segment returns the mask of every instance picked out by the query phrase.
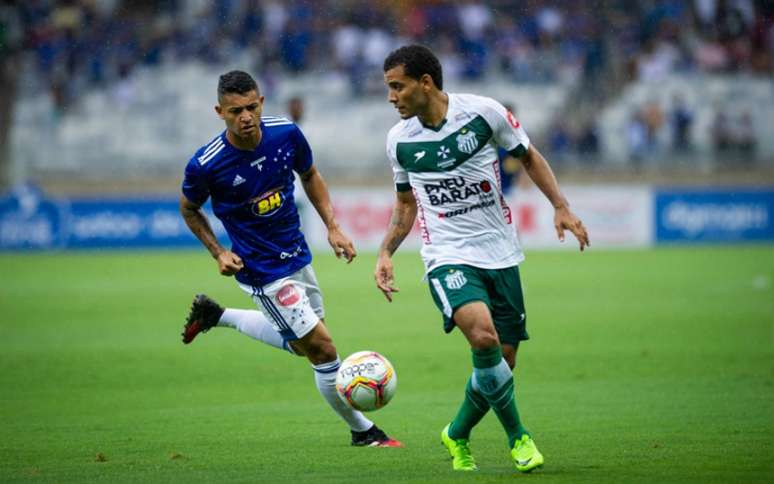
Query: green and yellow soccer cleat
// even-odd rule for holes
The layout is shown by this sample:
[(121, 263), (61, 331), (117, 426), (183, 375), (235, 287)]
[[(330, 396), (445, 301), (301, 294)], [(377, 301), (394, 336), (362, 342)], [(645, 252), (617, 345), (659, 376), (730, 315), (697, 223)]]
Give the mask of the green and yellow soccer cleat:
[(469, 448), (467, 439), (453, 439), (448, 435), (450, 424), (442, 430), (441, 437), (441, 442), (447, 449), (452, 458), (453, 468), (456, 471), (472, 471), (479, 470)]
[(530, 435), (524, 434), (521, 439), (516, 441), (511, 453), (515, 466), (518, 471), (526, 473), (544, 465), (544, 458), (537, 448)]

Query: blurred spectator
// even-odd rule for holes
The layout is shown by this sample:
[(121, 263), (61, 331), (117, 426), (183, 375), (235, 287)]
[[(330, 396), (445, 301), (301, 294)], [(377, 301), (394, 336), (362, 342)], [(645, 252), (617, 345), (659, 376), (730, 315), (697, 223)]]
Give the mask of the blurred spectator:
[(597, 127), (593, 121), (589, 121), (583, 125), (578, 136), (577, 147), (578, 152), (581, 156), (582, 161), (587, 161), (589, 158), (599, 154), (599, 135)]
[(670, 117), (672, 130), (672, 146), (674, 151), (683, 152), (691, 150), (691, 131), (693, 120), (693, 114), (686, 104), (683, 96), (675, 96)]
[(673, 44), (665, 41), (652, 39), (643, 46), (643, 50), (637, 61), (637, 76), (639, 80), (650, 82), (658, 81), (664, 79), (673, 72), (680, 56), (677, 49)]
[(665, 123), (665, 118), (664, 113), (658, 101), (652, 100), (645, 104), (642, 110), (642, 117), (646, 130), (646, 142), (649, 153), (653, 154), (659, 151), (661, 147), (660, 144), (661, 133)]
[(719, 109), (716, 113), (712, 126), (712, 133), (715, 143), (715, 148), (718, 154), (740, 158), (745, 161), (750, 161), (755, 154), (757, 145), (757, 137), (752, 115), (749, 111), (744, 111), (737, 115), (732, 115)]
[(294, 96), (289, 99), (287, 103), (287, 116), (296, 124), (301, 124), (304, 117), (304, 105), (303, 98), (298, 96)]
[(493, 16), (489, 7), (478, 1), (469, 0), (457, 7), (457, 14), (462, 36), (460, 43), (460, 49), (464, 61), (463, 76), (469, 79), (477, 79), (483, 76), (486, 70), (489, 51), (487, 33), (493, 21)]
[(749, 112), (746, 111), (741, 114), (736, 132), (734, 142), (740, 154), (747, 158), (745, 161), (749, 161), (750, 159), (755, 153), (757, 145), (757, 138), (752, 116)]
[(573, 148), (573, 141), (570, 133), (565, 123), (561, 118), (553, 123), (548, 129), (548, 145), (551, 158), (560, 161), (566, 160), (568, 156)]
[(118, 108), (125, 110), (132, 106), (137, 101), (137, 87), (135, 82), (130, 73), (131, 71), (129, 67), (125, 65), (119, 68), (119, 80), (114, 84), (112, 92), (112, 100)]
[(730, 151), (734, 143), (732, 129), (728, 115), (722, 110), (717, 110), (711, 128), (715, 149), (720, 154), (724, 154)]
[(632, 114), (626, 126), (626, 138), (630, 159), (635, 167), (639, 167), (644, 160), (648, 157), (649, 153), (647, 127), (643, 114), (640, 110), (636, 110)]
[[(512, 188), (518, 181), (522, 172), (521, 167), (521, 162), (502, 147), (498, 147), (499, 170), (501, 178), (501, 186), (503, 195), (507, 196), (512, 190)], [(515, 111), (513, 104), (507, 103), (503, 103), (503, 105), (509, 112), (514, 113)]]
[(308, 51), (312, 41), (311, 34), (303, 22), (294, 22), (289, 22), (289, 26), (284, 32), (281, 37), (280, 46), (281, 57), (286, 68), (292, 73), (298, 73), (307, 69), (308, 65)]

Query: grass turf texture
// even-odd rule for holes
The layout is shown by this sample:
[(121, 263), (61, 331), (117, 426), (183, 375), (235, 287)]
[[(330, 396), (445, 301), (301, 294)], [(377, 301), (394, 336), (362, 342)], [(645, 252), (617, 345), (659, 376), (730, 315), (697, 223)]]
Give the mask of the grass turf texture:
[(0, 482), (359, 482), (509, 482), (515, 478), (543, 482), (772, 482), (774, 475), (774, 248), (770, 246), (725, 248), (674, 248), (644, 251), (532, 252), (522, 267), (532, 340), (523, 345), (516, 374), (518, 408), (546, 458), (546, 468), (529, 476), (514, 475), (504, 434), (491, 414), (473, 432), (472, 448), (482, 470), (474, 475), (455, 474), (439, 442), (439, 432), (457, 410), (471, 366), (470, 353), (459, 331), (446, 337), (421, 275), (419, 256), (410, 252), (395, 258), (400, 293), (390, 306), (372, 285), (373, 255), (362, 255), (349, 267), (327, 255), (317, 256), (315, 266), (325, 294), (328, 323), (342, 357), (357, 350), (374, 349), (384, 353), (395, 364), (399, 378), (398, 394), (388, 407), (371, 415), (384, 429), (405, 443), (406, 449), (350, 448), (347, 429), (328, 409), (315, 390), (309, 364), (227, 329), (215, 329), (185, 347), (178, 336), (193, 293), (203, 290), (227, 305), (250, 308), (251, 302), (231, 280), (217, 275), (214, 262), (202, 252), (79, 253), (54, 255), (4, 254), (0, 258), (3, 276), (0, 280)]

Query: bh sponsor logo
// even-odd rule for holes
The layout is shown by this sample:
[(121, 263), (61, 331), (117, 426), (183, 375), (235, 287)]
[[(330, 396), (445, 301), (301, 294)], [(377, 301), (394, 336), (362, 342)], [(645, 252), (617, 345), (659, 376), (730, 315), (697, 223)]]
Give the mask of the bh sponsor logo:
[(282, 207), (284, 200), (281, 188), (273, 189), (257, 197), (250, 200), (251, 207), (254, 214), (258, 216), (268, 216), (274, 213)]

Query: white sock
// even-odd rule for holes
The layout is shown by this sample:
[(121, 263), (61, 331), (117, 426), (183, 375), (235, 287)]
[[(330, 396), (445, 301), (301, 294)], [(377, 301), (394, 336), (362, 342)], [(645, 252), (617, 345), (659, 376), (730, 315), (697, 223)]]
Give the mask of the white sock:
[(315, 372), (315, 379), (316, 385), (320, 393), (332, 408), (349, 426), (354, 431), (361, 432), (370, 429), (374, 424), (359, 411), (355, 410), (343, 401), (338, 394), (335, 385), (336, 375), (340, 365), (340, 359), (338, 357), (333, 361), (312, 366)]
[(233, 328), (244, 334), (277, 348), (286, 350), (292, 353), (290, 347), (280, 334), (276, 331), (263, 313), (255, 310), (245, 310), (226, 308), (217, 325)]

